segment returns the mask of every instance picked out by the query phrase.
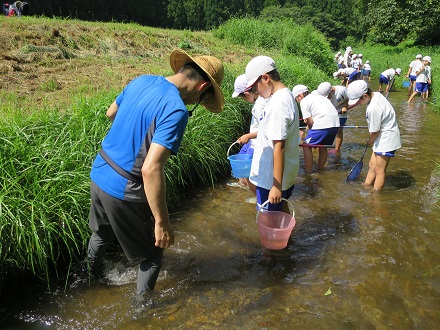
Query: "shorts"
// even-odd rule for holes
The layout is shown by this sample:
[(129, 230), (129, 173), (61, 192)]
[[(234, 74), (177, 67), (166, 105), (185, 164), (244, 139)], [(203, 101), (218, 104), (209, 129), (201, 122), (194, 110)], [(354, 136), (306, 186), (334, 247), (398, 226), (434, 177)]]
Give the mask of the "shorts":
[(318, 129), (310, 129), (308, 132), (307, 136), (304, 140), (306, 144), (314, 144), (329, 145), (333, 144), (334, 141), (336, 136), (339, 129), (339, 127), (330, 127), (332, 128)]
[(380, 74), (379, 83), (382, 84), (388, 84), (389, 82), (387, 78), (385, 76), (381, 75)]
[(422, 93), (428, 91), (428, 83), (416, 82), (416, 84), (415, 91), (418, 92)]
[(252, 146), (250, 140), (249, 142), (243, 145), (238, 154), (246, 154), (253, 155), (254, 151), (254, 147)]
[(409, 79), (414, 82), (416, 80), (416, 76), (414, 75), (409, 75)]
[(359, 72), (355, 71), (349, 75), (348, 79), (348, 83), (352, 83), (350, 82), (354, 81), (358, 79), (358, 73)]
[(395, 153), (396, 150), (392, 151), (386, 152), (375, 152), (376, 155), (386, 156), (390, 157), (394, 157)]
[(362, 70), (362, 74), (365, 76), (370, 76), (371, 72), (371, 70), (364, 70), (366, 69)]
[(346, 117), (344, 118), (339, 118), (340, 124), (340, 129), (343, 125), (344, 127), (348, 118)]
[(142, 203), (126, 201), (118, 199), (108, 194), (91, 181), (90, 193), (91, 195), (91, 201), (89, 223), (89, 228), (103, 240), (107, 241), (116, 236), (116, 237), (129, 261), (135, 263), (144, 260), (156, 259), (161, 260), (163, 253), (163, 249), (155, 246), (155, 236), (154, 234), (155, 224), (150, 207), (146, 202)]
[[(256, 192), (257, 202), (256, 209), (259, 210), (261, 205), (268, 200), (268, 197), (270, 190), (262, 188), (257, 186), (256, 188)], [(267, 203), (264, 208), (264, 210), (279, 211), (283, 210), (282, 209), (283, 203), (284, 201), (281, 202), (276, 204)], [(282, 190), (282, 197), (286, 199), (288, 199), (291, 195), (294, 188), (293, 184), (291, 187), (286, 190)]]

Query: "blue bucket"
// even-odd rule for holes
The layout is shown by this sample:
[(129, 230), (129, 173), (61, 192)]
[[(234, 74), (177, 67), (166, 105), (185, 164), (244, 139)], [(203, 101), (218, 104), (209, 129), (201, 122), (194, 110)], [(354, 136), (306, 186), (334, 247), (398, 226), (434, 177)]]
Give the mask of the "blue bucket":
[(408, 88), (410, 85), (410, 81), (404, 81), (403, 80), (402, 85), (404, 88)]
[(228, 150), (227, 157), (230, 163), (232, 171), (232, 175), (236, 178), (247, 178), (250, 176), (250, 172), (252, 163), (253, 154), (240, 154), (230, 155), (229, 157), (229, 152), (232, 146), (239, 142), (234, 142), (229, 148)]

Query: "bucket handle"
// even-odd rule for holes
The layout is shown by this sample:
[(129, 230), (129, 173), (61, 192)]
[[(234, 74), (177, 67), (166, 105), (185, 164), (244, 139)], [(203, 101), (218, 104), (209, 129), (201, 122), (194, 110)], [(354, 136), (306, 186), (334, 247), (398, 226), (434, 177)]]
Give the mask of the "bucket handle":
[(234, 141), (236, 142), (232, 143), (228, 149), (227, 153), (227, 157), (229, 157), (229, 154), (230, 150), (234, 144), (240, 143), (238, 141)]
[[(291, 214), (294, 219), (295, 214), (294, 207), (293, 208), (293, 203), (287, 199), (286, 198), (282, 198), (282, 200), (287, 202), (290, 208), (292, 213)], [(257, 212), (256, 219), (256, 223), (258, 223), (258, 217), (260, 212), (264, 207), (265, 206), (269, 203), (269, 200), (266, 201), (260, 205), (258, 210)]]

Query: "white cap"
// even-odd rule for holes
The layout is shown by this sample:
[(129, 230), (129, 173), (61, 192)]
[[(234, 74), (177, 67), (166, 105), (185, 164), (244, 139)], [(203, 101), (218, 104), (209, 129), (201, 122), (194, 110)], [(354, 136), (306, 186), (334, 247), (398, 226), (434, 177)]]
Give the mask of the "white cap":
[(339, 76), (339, 71), (335, 72), (333, 74), (334, 79), (337, 79)]
[(368, 59), (365, 63), (368, 64), (370, 63)]
[(349, 47), (346, 47), (346, 51), (352, 51), (352, 50), (351, 46), (347, 46)]
[(362, 57), (364, 55), (360, 54), (359, 53), (358, 57)]
[(324, 97), (328, 97), (332, 89), (332, 85), (328, 82), (324, 82), (320, 84), (317, 89), (318, 94), (324, 96)]
[(357, 54), (353, 54), (352, 57), (353, 58), (357, 58), (358, 55)]
[(423, 56), (423, 61), (429, 61), (427, 62), (431, 63), (431, 57), (429, 56), (425, 56), (424, 58)]
[(417, 54), (416, 57), (416, 59), (422, 59), (422, 55), (421, 54)]
[(234, 86), (234, 91), (232, 94), (232, 98), (236, 98), (238, 96), (246, 90), (247, 84), (246, 74), (242, 74), (235, 79)]
[(349, 105), (353, 105), (357, 103), (360, 98), (368, 91), (368, 85), (366, 81), (362, 80), (356, 80), (349, 84), (347, 88), (347, 95), (349, 99), (348, 103)]
[(294, 97), (295, 99), (298, 95), (308, 91), (308, 87), (304, 85), (299, 84), (299, 85), (294, 86), (292, 90), (292, 93)]
[(267, 73), (277, 68), (273, 59), (267, 56), (260, 55), (255, 57), (247, 64), (245, 72), (246, 72), (246, 77), (248, 82), (246, 88), (253, 86), (259, 77), (263, 74)]
[(402, 71), (400, 68), (398, 68), (395, 70), (398, 75), (400, 75)]

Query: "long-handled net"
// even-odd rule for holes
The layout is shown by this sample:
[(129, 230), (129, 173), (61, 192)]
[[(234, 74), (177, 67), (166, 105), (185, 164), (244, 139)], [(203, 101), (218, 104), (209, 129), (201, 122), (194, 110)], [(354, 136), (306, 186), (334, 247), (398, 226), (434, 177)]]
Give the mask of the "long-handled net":
[(365, 155), (366, 151), (368, 147), (368, 143), (367, 143), (364, 150), (361, 158), (359, 162), (352, 168), (347, 177), (345, 181), (346, 182), (355, 180), (360, 174), (362, 170), (363, 166), (363, 159)]

